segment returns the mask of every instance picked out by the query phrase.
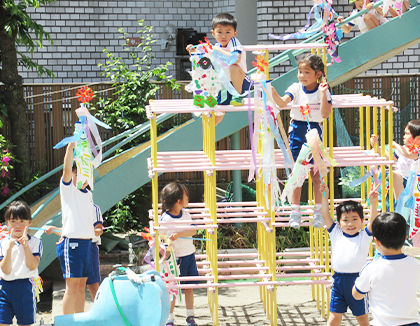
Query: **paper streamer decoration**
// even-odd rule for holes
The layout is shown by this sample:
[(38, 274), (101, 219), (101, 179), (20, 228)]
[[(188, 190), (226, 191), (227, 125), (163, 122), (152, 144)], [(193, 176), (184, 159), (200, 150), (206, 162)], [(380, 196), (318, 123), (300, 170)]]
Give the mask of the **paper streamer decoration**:
[(419, 212), (420, 214), (420, 174), (416, 172), (416, 176), (414, 180), (414, 189), (413, 193), (414, 203), (414, 208), (412, 211), (410, 225), (409, 239), (411, 240), (419, 231), (420, 227)]
[[(78, 175), (76, 185), (79, 190), (86, 180), (93, 191), (93, 169), (98, 167), (102, 160), (102, 143), (97, 126), (98, 125), (106, 129), (110, 129), (112, 128), (91, 115), (86, 106), (88, 101), (89, 101), (94, 97), (91, 89), (87, 87), (82, 87), (76, 94), (82, 106), (75, 111), (80, 120), (75, 125), (75, 131), (74, 135), (66, 138), (61, 141), (54, 146), (54, 149), (58, 149), (63, 147), (72, 142), (76, 142), (75, 157), (75, 161), (77, 165)], [(99, 149), (98, 152), (92, 138), (92, 134)]]
[(402, 14), (403, 1), (405, 0), (383, 0), (383, 16), (386, 17), (390, 8), (394, 9), (397, 13), (400, 18)]
[(327, 64), (327, 66), (331, 66), (334, 62), (339, 63), (341, 63), (341, 59), (338, 55), (338, 50), (339, 42), (343, 36), (343, 32), (342, 29), (336, 29), (335, 24), (336, 23), (332, 23), (330, 24), (324, 25), (322, 29), (324, 34), (324, 42), (328, 45), (327, 49), (327, 53), (329, 54), (331, 58), (331, 62)]

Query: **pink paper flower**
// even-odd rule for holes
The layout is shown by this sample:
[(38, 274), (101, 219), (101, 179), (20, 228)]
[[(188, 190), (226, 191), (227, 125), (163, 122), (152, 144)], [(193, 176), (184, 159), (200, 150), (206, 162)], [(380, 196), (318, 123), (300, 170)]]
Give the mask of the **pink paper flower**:
[(1, 195), (5, 197), (7, 196), (10, 190), (7, 186), (6, 184), (6, 186), (2, 188)]
[(10, 160), (11, 159), (7, 156), (5, 156), (2, 160), (2, 161), (5, 165), (9, 165), (8, 164)]

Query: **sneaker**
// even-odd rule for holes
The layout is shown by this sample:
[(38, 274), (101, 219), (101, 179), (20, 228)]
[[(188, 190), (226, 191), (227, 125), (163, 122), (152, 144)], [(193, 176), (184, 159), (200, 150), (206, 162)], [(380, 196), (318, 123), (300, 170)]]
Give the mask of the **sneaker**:
[(313, 219), (312, 226), (316, 228), (320, 228), (324, 226), (324, 222), (323, 217), (320, 211), (316, 210), (315, 210), (313, 215)]
[(190, 316), (186, 318), (186, 325), (189, 326), (198, 326), (195, 321), (193, 316)]
[(244, 101), (242, 97), (233, 97), (230, 103), (230, 105), (236, 106), (240, 106), (244, 105)]
[(292, 211), (289, 220), (289, 226), (296, 229), (300, 227), (301, 219), (301, 213), (298, 211)]
[(174, 326), (174, 322), (172, 320), (168, 320), (166, 324), (166, 326)]

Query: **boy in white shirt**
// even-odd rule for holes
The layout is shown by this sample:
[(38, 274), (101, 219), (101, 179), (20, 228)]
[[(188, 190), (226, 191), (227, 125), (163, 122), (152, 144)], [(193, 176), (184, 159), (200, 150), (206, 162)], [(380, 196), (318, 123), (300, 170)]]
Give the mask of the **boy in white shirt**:
[(364, 299), (369, 292), (369, 304), (374, 318), (370, 325), (386, 326), (403, 325), (416, 326), (420, 325), (419, 306), (417, 299), (417, 290), (420, 285), (420, 267), (418, 261), (414, 258), (406, 255), (401, 252), (406, 238), (406, 221), (400, 214), (386, 212), (379, 215), (372, 224), (372, 232), (376, 245), (377, 250), (381, 253), (380, 257), (367, 264), (362, 270), (353, 287), (353, 295), (356, 300)]

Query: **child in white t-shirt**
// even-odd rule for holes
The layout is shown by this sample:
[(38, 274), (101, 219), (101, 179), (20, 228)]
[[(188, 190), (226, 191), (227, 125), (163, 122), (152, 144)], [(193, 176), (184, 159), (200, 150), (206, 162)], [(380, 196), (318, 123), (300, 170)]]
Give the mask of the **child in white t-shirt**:
[(27, 235), (28, 228), (32, 222), (31, 211), (26, 203), (19, 201), (15, 201), (8, 206), (5, 213), (5, 220), (10, 231), (10, 236), (7, 236), (0, 241), (0, 324), (4, 325), (8, 325), (12, 324), (14, 315), (19, 325), (30, 325), (35, 323), (36, 315), (36, 300), (35, 289), (31, 279), (38, 276), (38, 267), (42, 253), (42, 244), (40, 239)]
[(367, 300), (355, 300), (352, 295), (352, 289), (355, 281), (358, 276), (360, 271), (367, 261), (370, 245), (372, 241), (372, 224), (377, 214), (377, 203), (378, 195), (377, 188), (372, 190), (369, 194), (370, 205), (370, 218), (367, 226), (361, 230), (364, 221), (363, 208), (360, 203), (350, 200), (344, 202), (337, 206), (336, 210), (337, 222), (334, 222), (330, 215), (328, 196), (329, 191), (327, 186), (324, 182), (320, 187), (320, 192), (325, 192), (326, 196), (322, 198), (322, 212), (326, 228), (330, 235), (332, 251), (331, 266), (334, 271), (333, 278), (334, 281), (331, 293), (330, 308), (330, 316), (327, 323), (328, 326), (340, 325), (343, 315), (349, 307), (359, 324), (365, 326), (369, 326), (368, 311)]
[(420, 325), (419, 306), (417, 299), (417, 291), (420, 285), (420, 267), (418, 261), (414, 258), (406, 255), (402, 253), (402, 246), (404, 245), (406, 237), (406, 222), (403, 216), (397, 213), (390, 213), (386, 212), (380, 214), (372, 224), (372, 232), (377, 248), (381, 255), (376, 259), (368, 263), (362, 270), (353, 287), (353, 295), (356, 300), (361, 300), (365, 298), (368, 293), (369, 305), (374, 318), (370, 325), (381, 326), (408, 325), (412, 326)]

